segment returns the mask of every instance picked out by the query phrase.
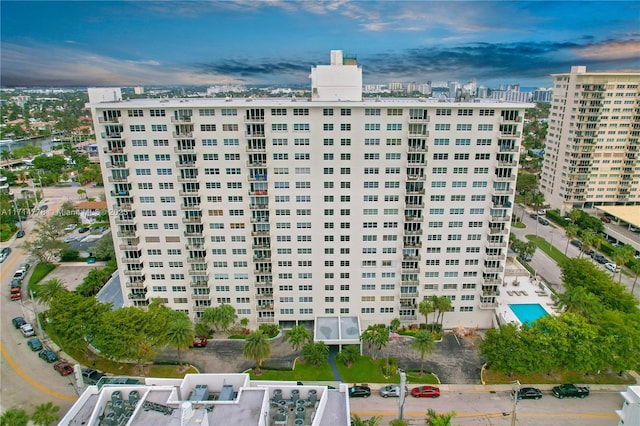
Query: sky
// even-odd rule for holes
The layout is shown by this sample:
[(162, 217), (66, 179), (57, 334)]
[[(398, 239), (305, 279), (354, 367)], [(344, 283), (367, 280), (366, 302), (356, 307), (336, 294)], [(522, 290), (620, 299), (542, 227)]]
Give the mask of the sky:
[(330, 50), (343, 50), (345, 54), (356, 56), (366, 84), (458, 81), (463, 84), (475, 78), (479, 85), (519, 84), (525, 87), (547, 87), (551, 85), (550, 74), (569, 72), (572, 65), (586, 65), (588, 71), (640, 70), (640, 2), (626, 1), (384, 1), (365, 0), (307, 1), (260, 0), (210, 1), (27, 1), (1, 0), (0, 8), (0, 86), (102, 86), (215, 85), (224, 84), (288, 86), (309, 84), (311, 66), (330, 63)]

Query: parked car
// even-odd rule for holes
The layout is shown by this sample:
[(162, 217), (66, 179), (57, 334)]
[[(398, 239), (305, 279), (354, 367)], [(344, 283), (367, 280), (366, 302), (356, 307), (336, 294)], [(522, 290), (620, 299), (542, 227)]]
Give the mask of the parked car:
[(24, 337), (28, 337), (35, 336), (35, 330), (34, 330), (32, 325), (28, 323), (26, 323), (20, 327), (20, 329)]
[(581, 250), (583, 245), (581, 241), (577, 239), (572, 239), (570, 243), (574, 246), (578, 247)]
[(611, 221), (611, 219), (610, 218), (606, 216), (602, 216), (601, 219), (602, 222), (606, 223), (610, 223)]
[(349, 388), (349, 397), (359, 397), (368, 398), (371, 394), (371, 390), (368, 386), (360, 385), (354, 385)]
[(108, 379), (104, 383), (104, 384), (108, 384), (127, 385), (138, 384), (141, 382), (137, 379), (135, 379), (127, 377), (116, 377)]
[(609, 262), (604, 264), (605, 268), (610, 271), (614, 273), (616, 273), (620, 272), (620, 270), (615, 263), (609, 263)]
[(19, 269), (14, 273), (13, 278), (14, 279), (23, 280), (26, 274), (26, 271)]
[(33, 337), (35, 338), (28, 339), (27, 344), (32, 351), (34, 352), (42, 350), (43, 347), (41, 341), (37, 338)]
[(40, 208), (41, 211), (44, 211), (48, 209), (48, 207), (45, 203), (45, 205), (41, 205)]
[(546, 215), (546, 211), (545, 209), (541, 209), (537, 211), (538, 215)]
[(76, 229), (77, 225), (75, 224), (70, 224), (65, 227), (65, 231), (72, 231)]
[(556, 397), (560, 399), (567, 397), (575, 397), (584, 398), (589, 395), (589, 391), (588, 387), (571, 384), (563, 384), (552, 388), (552, 394)]
[(10, 288), (12, 289), (17, 288), (21, 288), (22, 284), (22, 280), (21, 279), (17, 279), (13, 278), (10, 284)]
[(77, 240), (77, 237), (73, 236), (68, 236), (70, 237), (66, 237), (63, 241), (65, 243), (69, 243)]
[(45, 361), (49, 363), (57, 362), (58, 358), (57, 354), (53, 351), (49, 349), (45, 349), (40, 352), (38, 356)]
[(400, 395), (400, 386), (398, 385), (389, 385), (382, 387), (380, 390), (380, 394), (383, 398), (392, 397), (399, 397)]
[(12, 319), (12, 323), (16, 329), (20, 329), (22, 325), (26, 324), (26, 320), (22, 317), (16, 317)]
[[(531, 387), (522, 387), (518, 392), (518, 399), (541, 399), (542, 397), (542, 392), (540, 389)], [(512, 391), (511, 394), (512, 398), (514, 397), (515, 391)]]
[(18, 230), (16, 234), (16, 238), (23, 238), (25, 235), (25, 231), (21, 229), (19, 230)]
[(97, 370), (89, 368), (86, 368), (82, 369), (82, 376), (85, 384), (92, 385), (99, 383), (97, 382), (105, 376), (105, 374), (97, 371)]
[(532, 219), (536, 219), (538, 218), (538, 214), (534, 212), (535, 213), (530, 213), (529, 215)]
[(416, 387), (411, 390), (411, 395), (416, 398), (427, 397), (435, 398), (440, 396), (440, 390), (438, 387), (430, 386), (419, 386), (421, 387)]
[(11, 252), (11, 249), (7, 247), (0, 249), (0, 263), (4, 262)]
[(207, 345), (207, 341), (208, 341), (207, 337), (203, 336), (196, 336), (194, 339), (193, 346), (196, 347), (206, 347)]
[(550, 222), (546, 219), (543, 217), (539, 217), (538, 220), (539, 223), (545, 226), (549, 225)]
[(601, 254), (595, 254), (593, 257), (594, 260), (601, 264), (605, 264), (611, 262), (606, 257)]
[(74, 368), (68, 363), (64, 361), (61, 361), (54, 364), (53, 368), (60, 373), (61, 376), (66, 376), (71, 374), (74, 372)]
[(520, 258), (525, 261), (528, 262), (532, 260), (532, 255), (531, 255), (527, 253), (523, 253), (519, 255)]
[(78, 229), (78, 233), (85, 233), (89, 231), (91, 229), (88, 227), (82, 227)]

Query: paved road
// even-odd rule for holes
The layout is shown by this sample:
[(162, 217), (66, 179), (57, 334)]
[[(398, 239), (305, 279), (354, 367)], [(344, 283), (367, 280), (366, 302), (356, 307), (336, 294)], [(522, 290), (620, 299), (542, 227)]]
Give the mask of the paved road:
[[(34, 263), (20, 247), (24, 239), (13, 239), (0, 244), (1, 247), (11, 247), (12, 252), (0, 266), (0, 279), (2, 287), (0, 298), (0, 330), (1, 334), (0, 353), (0, 383), (1, 389), (0, 412), (13, 407), (20, 407), (31, 413), (36, 405), (50, 401), (61, 407), (60, 413), (65, 413), (77, 398), (78, 394), (71, 377), (62, 377), (52, 369), (52, 365), (45, 362), (27, 347), (25, 338), (11, 325), (11, 318), (21, 316), (33, 323), (35, 319), (34, 305), (26, 298), (21, 302), (9, 300), (9, 285), (14, 272), (21, 263)], [(49, 208), (41, 214), (51, 215), (56, 213), (64, 201), (70, 200), (75, 202), (79, 201), (76, 187), (44, 188), (44, 202)], [(23, 223), (27, 239), (32, 238), (31, 232), (35, 221), (31, 218)], [(101, 188), (84, 188), (90, 197), (97, 197), (104, 190)], [(35, 311), (43, 309), (35, 305)], [(44, 339), (45, 345), (51, 343)], [(25, 289), (29, 274), (25, 280)]]
[[(553, 259), (552, 259), (541, 250), (536, 251), (530, 264), (538, 274), (542, 276), (545, 281), (555, 289), (561, 291), (565, 291), (562, 286), (561, 271)], [(570, 244), (567, 245), (568, 241), (564, 229), (557, 227), (552, 223), (546, 226), (537, 223), (537, 235), (543, 238), (550, 244), (563, 253), (570, 257), (580, 257), (580, 250), (576, 247)], [(523, 222), (527, 227), (522, 229), (512, 228), (512, 232), (522, 241), (527, 241), (524, 235), (536, 235), (536, 220), (530, 217), (528, 210), (523, 216)], [(621, 283), (630, 291), (631, 291), (635, 277), (629, 276), (623, 274)], [(640, 299), (640, 282), (635, 287), (634, 295)], [(619, 278), (617, 273), (613, 279), (617, 282)], [(601, 269), (606, 271), (603, 266), (598, 264)], [(518, 208), (518, 216), (520, 212), (520, 208)], [(582, 258), (586, 257), (583, 253)]]
[[(419, 399), (407, 397), (404, 408), (404, 418), (412, 425), (424, 425), (425, 412), (430, 408), (439, 413), (455, 411), (456, 415), (451, 425), (482, 425), (507, 426), (511, 424), (511, 413), (513, 409), (513, 402), (509, 395), (508, 386), (492, 387), (449, 386), (443, 385), (441, 389), (441, 396), (436, 399)], [(517, 424), (521, 426), (543, 426), (552, 425), (575, 426), (614, 426), (619, 423), (615, 410), (620, 409), (623, 401), (617, 390), (594, 392), (586, 399), (569, 399), (559, 400), (546, 393), (541, 400), (525, 400), (518, 403), (516, 414)], [(383, 416), (382, 425), (388, 425), (391, 420), (398, 417), (398, 399), (378, 397), (376, 389), (371, 397), (366, 399), (356, 398), (350, 399), (351, 414), (357, 414), (364, 419), (374, 416)], [(507, 417), (502, 413), (508, 413)]]

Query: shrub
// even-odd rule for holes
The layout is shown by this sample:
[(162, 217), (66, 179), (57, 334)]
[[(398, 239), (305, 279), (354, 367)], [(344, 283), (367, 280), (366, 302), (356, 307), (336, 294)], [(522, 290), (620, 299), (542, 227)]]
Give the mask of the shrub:
[(268, 336), (268, 338), (273, 338), (277, 336), (279, 332), (279, 326), (274, 324), (261, 324), (258, 329), (261, 330), (264, 334)]
[(60, 260), (63, 262), (67, 262), (78, 261), (79, 257), (79, 252), (78, 250), (70, 249), (63, 249), (62, 251), (61, 249)]

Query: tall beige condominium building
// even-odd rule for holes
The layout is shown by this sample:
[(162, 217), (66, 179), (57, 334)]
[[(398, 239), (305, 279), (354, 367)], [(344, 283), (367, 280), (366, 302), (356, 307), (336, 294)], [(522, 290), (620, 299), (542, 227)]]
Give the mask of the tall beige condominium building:
[(540, 187), (551, 207), (566, 212), (575, 207), (586, 208), (602, 205), (640, 205), (640, 164), (639, 159), (640, 141), (640, 73), (620, 72), (587, 72), (585, 66), (573, 66), (570, 73), (553, 74), (554, 82), (547, 138)]
[(207, 307), (228, 303), (252, 323), (311, 324), (320, 316), (356, 316), (363, 325), (388, 322), (397, 317), (406, 324), (424, 321), (416, 306), (428, 295), (448, 296), (453, 309), (444, 316), (444, 326), (491, 327), (504, 275), (524, 111), (533, 105), (486, 101), (459, 103), (440, 100), (362, 98), (362, 69), (352, 60), (344, 60), (341, 51), (331, 51), (331, 64), (312, 67), (312, 98), (273, 98), (121, 99), (121, 89), (88, 89), (100, 153), (122, 288), (128, 305), (145, 306), (155, 297), (197, 319)]

